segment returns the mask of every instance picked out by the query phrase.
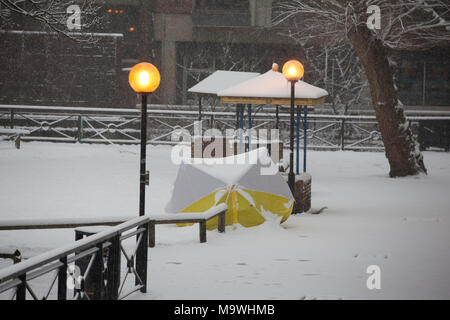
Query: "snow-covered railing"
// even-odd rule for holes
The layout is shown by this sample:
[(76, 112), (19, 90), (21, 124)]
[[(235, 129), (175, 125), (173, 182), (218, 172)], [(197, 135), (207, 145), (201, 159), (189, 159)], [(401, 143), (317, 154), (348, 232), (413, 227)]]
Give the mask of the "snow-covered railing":
[[(30, 134), (21, 140), (38, 141), (104, 143), (115, 144), (136, 144), (140, 142), (139, 117), (140, 109), (88, 108), (72, 107), (0, 105), (0, 126), (30, 130)], [(314, 149), (339, 150), (383, 150), (384, 148), (375, 115), (366, 114), (356, 115), (343, 115), (325, 114), (317, 112), (308, 114), (308, 148)], [(177, 144), (179, 141), (172, 141), (171, 137), (182, 131), (194, 136), (194, 122), (199, 119), (198, 106), (152, 105), (148, 109), (149, 144)], [(253, 134), (259, 129), (278, 129), (285, 148), (289, 148), (289, 115), (288, 108), (279, 107), (279, 117), (275, 117), (274, 107), (263, 107), (255, 106), (252, 110), (251, 121), (244, 120), (244, 131), (251, 125)], [(419, 141), (427, 141), (430, 130), (419, 130), (424, 127), (430, 127), (429, 122), (436, 123), (440, 122), (450, 123), (450, 111), (407, 111), (405, 113), (413, 132), (419, 135)], [(216, 128), (225, 133), (225, 129), (236, 129), (240, 126), (235, 109), (218, 108), (214, 111), (209, 111), (205, 105), (202, 112), (202, 129)], [(304, 131), (300, 130), (300, 142)], [(304, 125), (300, 120), (300, 126)]]
[(100, 225), (115, 226), (129, 220), (133, 218), (129, 216), (124, 217), (98, 217), (76, 218), (65, 218), (31, 219), (22, 219), (0, 220), (0, 230), (16, 230), (39, 229), (51, 229), (72, 228), (88, 226), (96, 226)]
[[(73, 299), (121, 299), (136, 291), (147, 292), (147, 267), (148, 217), (139, 217), (62, 247), (55, 249), (0, 270), (0, 294), (8, 291), (11, 299), (24, 300), (29, 296), (36, 300), (54, 297), (60, 300), (67, 300), (69, 291), (73, 290)], [(41, 297), (32, 287), (32, 280), (47, 276), (46, 281), (42, 279), (36, 289), (42, 289), (43, 280), (49, 285)], [(134, 281), (131, 288), (124, 294), (125, 283), (129, 274), (134, 274)], [(121, 260), (122, 254), (126, 261), (127, 271), (125, 276), (121, 279)], [(133, 243), (131, 252), (123, 245), (123, 241), (135, 237), (137, 238)], [(56, 290), (54, 284), (57, 283)]]

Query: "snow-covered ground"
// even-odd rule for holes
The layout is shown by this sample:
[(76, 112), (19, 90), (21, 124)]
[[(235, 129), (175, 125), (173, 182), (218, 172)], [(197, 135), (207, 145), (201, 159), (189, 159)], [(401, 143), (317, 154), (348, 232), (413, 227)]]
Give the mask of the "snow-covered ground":
[[(181, 228), (169, 225), (156, 226), (156, 247), (149, 250), (149, 293), (132, 295), (137, 299), (343, 299), (450, 298), (450, 153), (425, 152), (425, 162), (429, 171), (429, 176), (392, 179), (387, 176), (388, 164), (383, 153), (343, 152), (308, 152), (308, 170), (313, 176), (312, 208), (329, 207), (318, 215), (304, 214), (292, 216), (282, 225), (268, 223), (249, 229), (227, 227), (226, 233), (208, 232), (208, 243), (198, 243), (198, 226)], [(138, 146), (121, 146), (36, 143), (24, 143), (21, 150), (16, 150), (11, 142), (0, 142), (0, 219), (138, 215)], [(170, 162), (170, 146), (148, 146), (148, 155), (151, 177), (147, 194), (148, 212), (162, 213), (178, 168)], [(26, 258), (73, 241), (74, 232), (70, 229), (60, 230), (0, 231), (0, 251), (19, 249)], [(381, 290), (368, 290), (366, 268), (371, 265), (378, 265), (381, 269)], [(10, 263), (0, 260), (0, 269)]]

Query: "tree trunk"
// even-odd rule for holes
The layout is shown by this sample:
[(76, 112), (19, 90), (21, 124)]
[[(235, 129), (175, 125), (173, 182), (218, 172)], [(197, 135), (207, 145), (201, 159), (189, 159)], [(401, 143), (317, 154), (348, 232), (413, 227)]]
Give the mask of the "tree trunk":
[(364, 68), (369, 82), (373, 107), (375, 111), (385, 149), (385, 153), (390, 165), (390, 177), (397, 177), (413, 175), (427, 172), (423, 161), (423, 157), (420, 151), (404, 114), (403, 110), (398, 104), (397, 92), (394, 82), (394, 76), (393, 71), (389, 63), (388, 56), (386, 49), (381, 42), (373, 37), (370, 30), (364, 24), (359, 26), (349, 29), (347, 35), (359, 57)]

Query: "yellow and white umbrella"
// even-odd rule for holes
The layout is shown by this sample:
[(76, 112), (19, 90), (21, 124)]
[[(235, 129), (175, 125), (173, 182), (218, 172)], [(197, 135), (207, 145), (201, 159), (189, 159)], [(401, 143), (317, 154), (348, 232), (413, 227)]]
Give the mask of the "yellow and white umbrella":
[[(255, 226), (263, 223), (267, 220), (278, 220), (282, 223), (287, 220), (293, 209), (294, 200), (291, 192), (287, 184), (268, 154), (266, 148), (260, 148), (247, 153), (225, 158), (205, 159), (197, 159), (197, 163), (202, 160), (201, 164), (195, 163), (196, 159), (186, 160), (180, 166), (175, 182), (172, 196), (166, 207), (166, 211), (178, 213), (197, 212), (203, 212), (218, 204), (225, 202), (228, 207), (226, 214), (226, 224), (230, 225), (238, 223), (245, 227)], [(214, 218), (207, 223), (207, 228), (211, 230), (217, 227), (218, 219)]]

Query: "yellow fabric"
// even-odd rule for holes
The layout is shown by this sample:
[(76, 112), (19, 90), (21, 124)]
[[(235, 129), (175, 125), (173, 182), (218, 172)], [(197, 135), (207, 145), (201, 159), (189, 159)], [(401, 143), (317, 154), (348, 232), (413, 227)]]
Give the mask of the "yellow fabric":
[[(217, 203), (218, 204), (226, 202), (229, 209), (226, 212), (226, 225), (233, 225), (233, 223), (238, 223), (245, 227), (251, 227), (261, 224), (265, 222), (264, 214), (274, 214), (282, 217), (280, 224), (287, 220), (293, 209), (293, 201), (281, 196), (259, 191), (244, 189), (239, 189), (227, 190)], [(217, 192), (222, 192), (227, 189), (220, 189), (193, 203), (180, 212), (179, 214), (191, 212), (202, 212), (206, 211), (215, 205), (215, 196)], [(210, 230), (216, 229), (218, 225), (218, 219), (217, 217), (207, 222), (207, 229)], [(178, 224), (180, 226), (191, 225), (193, 224)]]

